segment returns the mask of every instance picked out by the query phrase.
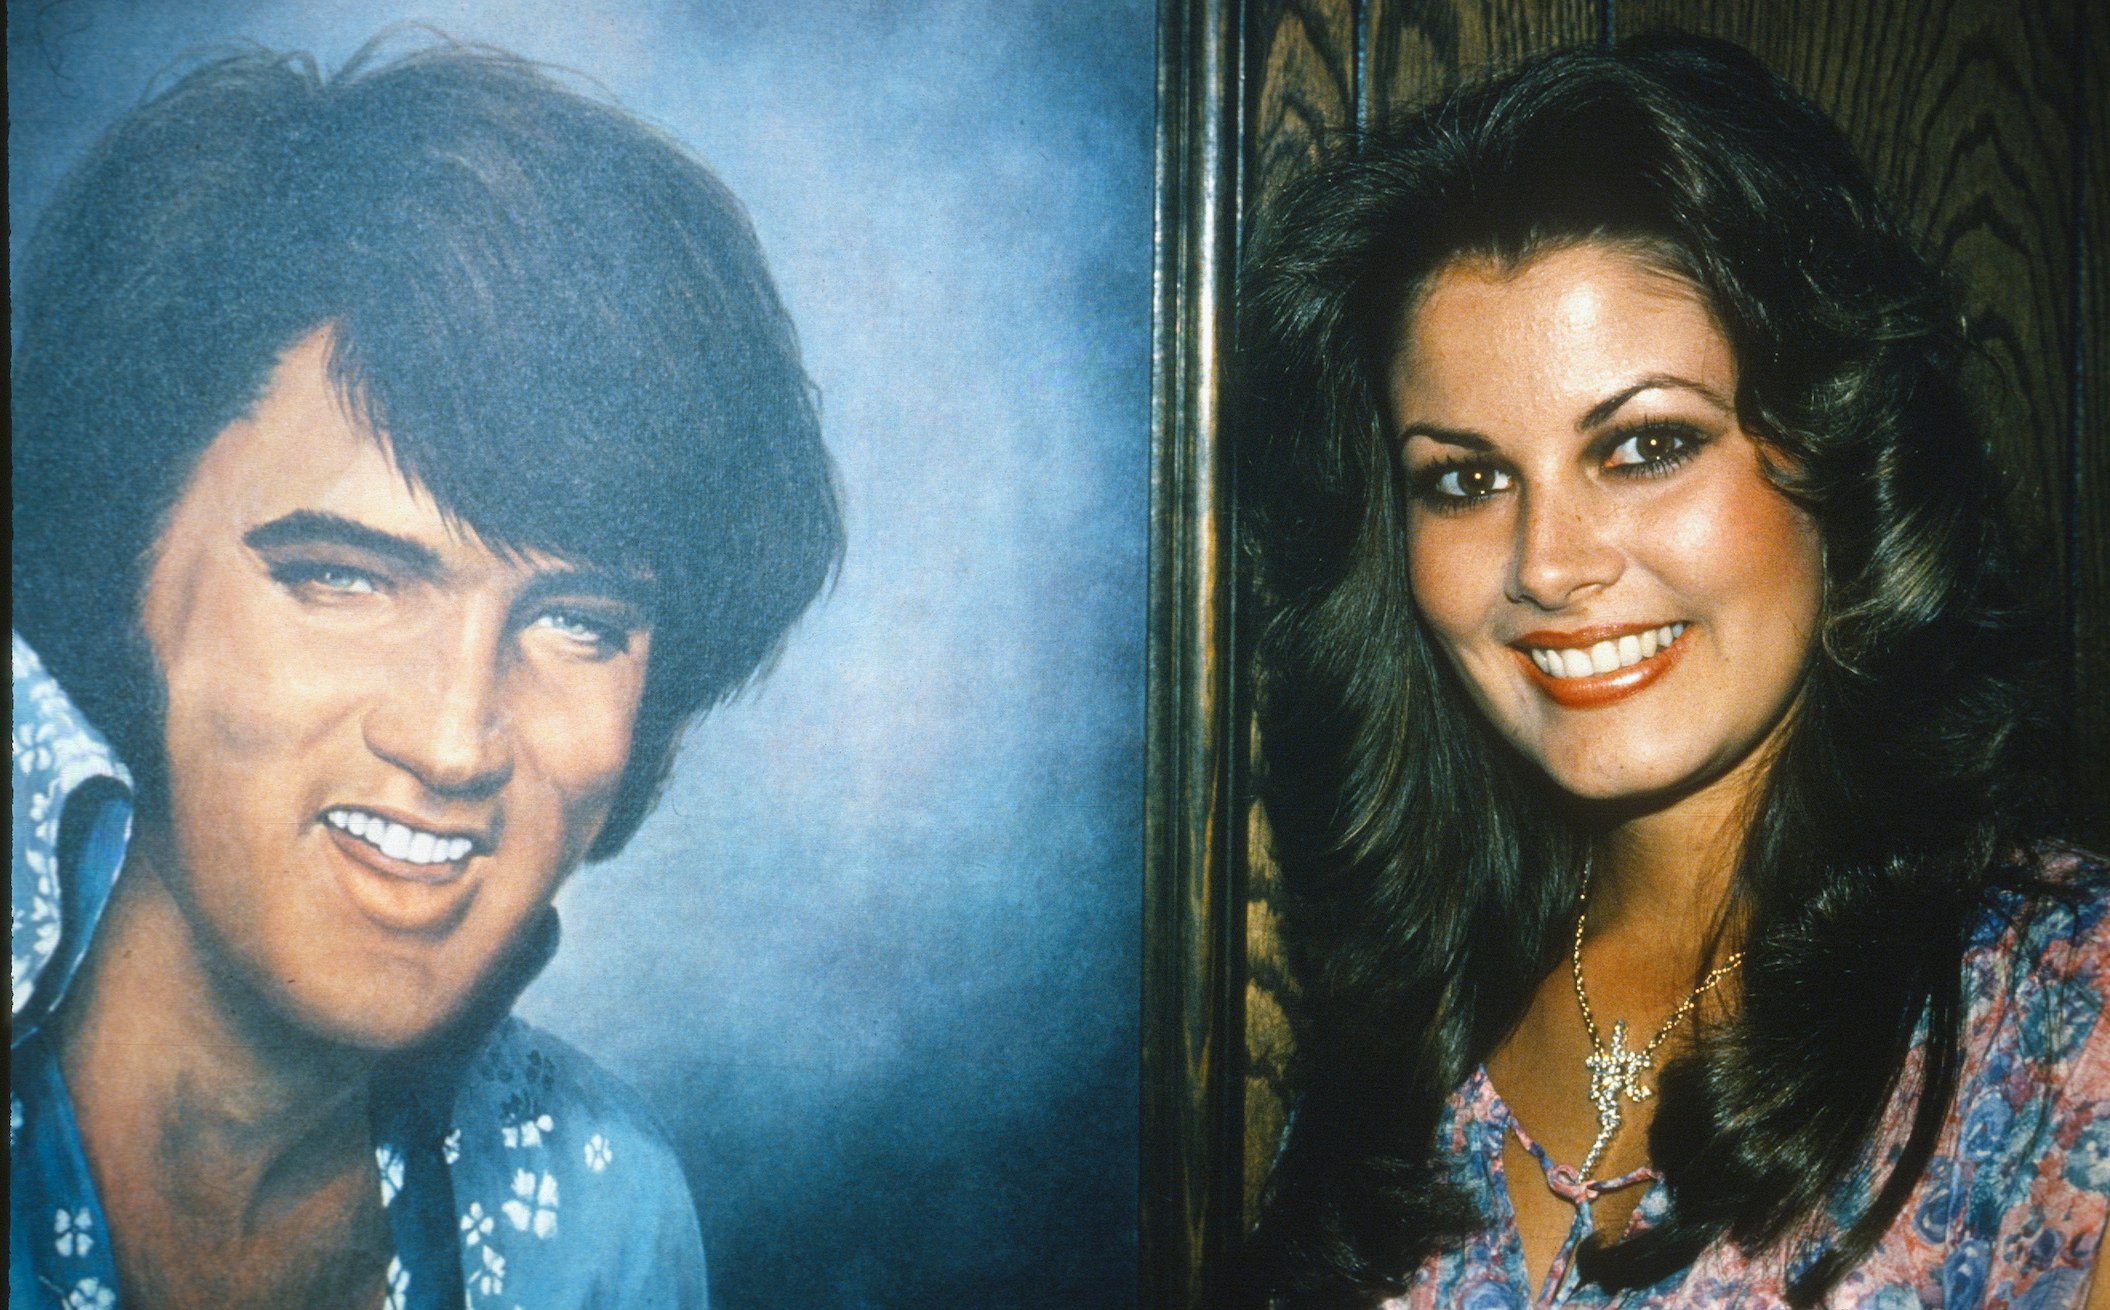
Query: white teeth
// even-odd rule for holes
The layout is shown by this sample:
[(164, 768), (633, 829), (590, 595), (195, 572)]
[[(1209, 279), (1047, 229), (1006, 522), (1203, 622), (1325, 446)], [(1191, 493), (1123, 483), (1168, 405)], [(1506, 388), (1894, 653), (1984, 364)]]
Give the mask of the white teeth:
[(349, 809), (332, 809), (323, 816), (333, 826), (374, 846), (390, 858), (416, 864), (439, 864), (456, 862), (468, 856), (475, 845), (470, 838), (447, 837), (388, 821), (366, 812)]
[(1527, 647), (1527, 654), (1541, 671), (1553, 678), (1578, 678), (1604, 674), (1634, 665), (1655, 655), (1675, 642), (1688, 625), (1679, 622), (1610, 640), (1600, 641), (1587, 648), (1553, 649)]

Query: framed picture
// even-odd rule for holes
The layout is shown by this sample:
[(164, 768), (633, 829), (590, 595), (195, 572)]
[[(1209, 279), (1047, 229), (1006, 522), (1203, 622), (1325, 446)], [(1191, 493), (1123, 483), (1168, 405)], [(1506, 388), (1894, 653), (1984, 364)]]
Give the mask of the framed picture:
[[(162, 4), (65, 0), (9, 7), (11, 256), (19, 272), (36, 219), (110, 125), (199, 68), (246, 51), (305, 52), (325, 85), (365, 47), (364, 70), (454, 42), (518, 55), (563, 90), (642, 124), (714, 173), (751, 225), (810, 377), (843, 525), (840, 562), (765, 669), (689, 727), (654, 808), (620, 854), (584, 863), (555, 895), (563, 941), (514, 1009), (634, 1089), (671, 1148), (700, 1219), (714, 1305), (1099, 1305), (1132, 1301), (1137, 1281), (1138, 1097), (1156, 15), (1148, 5), (536, 3)], [(559, 1172), (554, 1198), (455, 1188), (471, 1302), (511, 1305), (541, 1227), (564, 1239), (587, 1194)], [(487, 1131), (554, 1142), (577, 1171), (570, 1125), (528, 1106)], [(15, 1231), (55, 1243), (54, 1214), (16, 1212)]]

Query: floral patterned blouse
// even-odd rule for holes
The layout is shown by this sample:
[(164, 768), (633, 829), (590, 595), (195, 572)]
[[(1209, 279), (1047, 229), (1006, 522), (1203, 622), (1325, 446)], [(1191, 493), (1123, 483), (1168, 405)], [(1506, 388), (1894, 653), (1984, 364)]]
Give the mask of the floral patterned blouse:
[[(396, 1061), (375, 1080), (372, 1123), (381, 1193), (395, 1246), (382, 1310), (661, 1307), (701, 1310), (706, 1301), (703, 1250), (690, 1192), (673, 1152), (636, 1097), (576, 1050), (497, 1009), (468, 1017), (446, 1055)], [(9, 1307), (114, 1310), (123, 1303), (104, 1220), (55, 1056), (41, 1032), (83, 956), (122, 862), (131, 813), (128, 777), (18, 635), (13, 642), (13, 804)], [(522, 971), (503, 992), (504, 1006), (547, 961), (558, 936), (553, 913)], [(61, 816), (70, 826), (66, 860), (59, 860)]]
[[(2078, 893), (2072, 907), (1999, 894), (1976, 925), (1965, 948), (1966, 1028), (1957, 1096), (1927, 1170), (1892, 1226), (1866, 1259), (1845, 1277), (1826, 1303), (1837, 1310), (1889, 1310), (2078, 1307), (2086, 1294), (2110, 1207), (2110, 1025), (2103, 1018), (2110, 987), (2110, 865), (2069, 848), (2040, 849), (2042, 875)], [(1772, 1310), (1785, 1306), (1784, 1288), (1824, 1248), (1815, 1242), (1779, 1255), (1748, 1259), (1730, 1242), (1717, 1242), (1688, 1268), (1651, 1287), (1613, 1295), (1576, 1277), (1573, 1254), (1592, 1230), (1590, 1206), (1578, 1203), (1573, 1226), (1537, 1289), (1528, 1280), (1502, 1160), (1506, 1136), (1513, 1133), (1539, 1163), (1543, 1176), (1514, 1183), (1545, 1186), (1572, 1204), (1586, 1199), (1572, 1165), (1555, 1165), (1515, 1120), (1482, 1068), (1451, 1096), (1441, 1131), (1448, 1132), (1456, 1176), (1480, 1206), (1485, 1227), (1461, 1248), (1433, 1256), (1385, 1310), (1506, 1310), (1527, 1307)], [(1664, 1218), (1668, 1195), (1652, 1170), (1588, 1184), (1591, 1196), (1626, 1186), (1648, 1186), (1626, 1230), (1639, 1232)], [(1902, 1097), (1891, 1105), (1882, 1128), (1886, 1171), (1909, 1127), (1909, 1106)], [(1881, 1178), (1872, 1161), (1845, 1187), (1837, 1214), (1856, 1213)]]

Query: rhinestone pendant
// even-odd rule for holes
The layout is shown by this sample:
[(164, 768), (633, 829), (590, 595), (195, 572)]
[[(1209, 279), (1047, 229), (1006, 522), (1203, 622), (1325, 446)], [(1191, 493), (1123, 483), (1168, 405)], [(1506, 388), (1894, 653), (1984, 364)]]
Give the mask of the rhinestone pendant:
[(1608, 1048), (1595, 1050), (1585, 1059), (1590, 1084), (1588, 1097), (1597, 1110), (1600, 1125), (1598, 1135), (1579, 1169), (1581, 1179), (1588, 1182), (1598, 1161), (1623, 1122), (1621, 1099), (1641, 1102), (1653, 1095), (1652, 1090), (1640, 1081), (1642, 1075), (1651, 1070), (1652, 1061), (1646, 1053), (1627, 1048), (1627, 1025), (1623, 1019), (1613, 1024)]

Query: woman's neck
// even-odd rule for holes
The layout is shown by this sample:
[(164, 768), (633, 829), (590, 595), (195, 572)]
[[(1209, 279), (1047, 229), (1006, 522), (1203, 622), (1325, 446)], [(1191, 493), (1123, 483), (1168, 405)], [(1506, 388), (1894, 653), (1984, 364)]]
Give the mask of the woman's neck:
[(230, 1236), (254, 1229), (268, 1212), (295, 1206), (371, 1160), (367, 1103), (373, 1056), (314, 1039), (256, 999), (225, 965), (217, 968), (161, 870), (166, 844), (143, 832), (128, 856), (93, 945), (57, 1022), (56, 1051), (100, 1194), (152, 1195), (172, 1211)]
[(1696, 962), (1712, 943), (1714, 956), (1736, 948), (1721, 940), (1730, 906), (1734, 877), (1759, 791), (1773, 758), (1775, 741), (1770, 738), (1723, 775), (1669, 803), (1624, 816), (1600, 836), (1593, 852), (1589, 907), (1590, 934), (1654, 942)]

